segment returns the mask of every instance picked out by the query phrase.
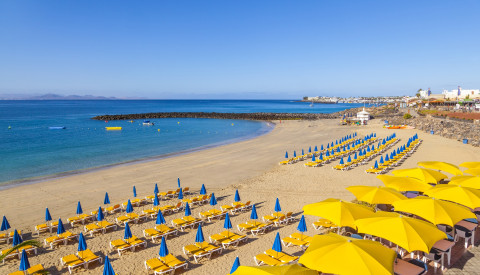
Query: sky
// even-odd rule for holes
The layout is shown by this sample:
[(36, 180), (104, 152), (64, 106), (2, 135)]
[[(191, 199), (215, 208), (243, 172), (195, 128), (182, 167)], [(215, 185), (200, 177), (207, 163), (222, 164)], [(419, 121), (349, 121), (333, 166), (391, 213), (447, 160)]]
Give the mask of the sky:
[(168, 99), (207, 98), (220, 99), (296, 99), (305, 96), (361, 96), (414, 95), (419, 88), (430, 89), (436, 93), (459, 86), (472, 89), (480, 89), (480, 1), (471, 0), (449, 1), (411, 1), (277, 0), (241, 0), (236, 1), (210, 0), (75, 1), (53, 0), (45, 1), (1, 0), (0, 5), (0, 94), (19, 94), (48, 93)]

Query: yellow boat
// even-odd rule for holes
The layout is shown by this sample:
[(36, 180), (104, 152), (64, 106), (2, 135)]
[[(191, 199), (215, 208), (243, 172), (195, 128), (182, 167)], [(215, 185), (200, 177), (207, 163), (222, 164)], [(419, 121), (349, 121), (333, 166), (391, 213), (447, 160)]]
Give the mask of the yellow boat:
[(105, 127), (106, 130), (109, 131), (122, 130), (122, 127)]

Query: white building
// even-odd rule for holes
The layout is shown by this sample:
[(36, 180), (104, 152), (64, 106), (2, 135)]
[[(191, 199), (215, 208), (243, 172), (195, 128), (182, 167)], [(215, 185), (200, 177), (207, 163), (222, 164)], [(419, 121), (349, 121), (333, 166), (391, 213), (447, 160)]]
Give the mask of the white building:
[(370, 116), (369, 112), (365, 111), (365, 108), (363, 108), (363, 110), (357, 113), (357, 121), (358, 119), (361, 123), (362, 124), (367, 124), (368, 119), (369, 121)]
[(459, 99), (463, 99), (467, 98), (467, 96), (471, 99), (476, 98), (480, 98), (480, 90), (478, 89), (463, 89), (459, 86), (458, 85), (458, 89), (449, 91), (448, 90), (444, 90), (442, 94), (443, 94), (446, 99), (454, 100)]

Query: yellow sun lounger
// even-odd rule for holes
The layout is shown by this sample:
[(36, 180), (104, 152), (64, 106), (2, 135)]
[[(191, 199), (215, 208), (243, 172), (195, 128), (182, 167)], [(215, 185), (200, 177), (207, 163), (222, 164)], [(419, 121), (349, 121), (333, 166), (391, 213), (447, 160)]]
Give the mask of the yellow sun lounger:
[(272, 249), (269, 249), (265, 251), (265, 254), (285, 264), (290, 264), (298, 261), (299, 257), (297, 256), (292, 256), (286, 253), (282, 252), (276, 252), (276, 251)]
[(259, 266), (263, 264), (271, 266), (279, 266), (283, 265), (283, 263), (263, 253), (255, 256), (254, 255), (254, 260), (257, 266)]
[(298, 246), (303, 250), (304, 250), (309, 246), (309, 242), (299, 240), (295, 238), (290, 237), (286, 237), (281, 240), (283, 245), (286, 247), (294, 246)]
[(144, 263), (145, 267), (147, 270), (149, 269), (153, 271), (155, 275), (166, 274), (174, 274), (175, 269), (172, 268), (168, 266), (161, 261), (157, 258), (151, 258), (153, 259), (146, 260)]
[(202, 258), (206, 258), (210, 259), (212, 254), (212, 252), (207, 251), (193, 244), (194, 245), (187, 245), (183, 247), (183, 252), (188, 258), (193, 257), (196, 263), (198, 263), (198, 260)]
[(174, 234), (178, 235), (178, 230), (175, 229), (162, 224), (163, 225), (159, 225), (155, 228), (150, 228), (146, 229), (143, 231), (144, 235), (144, 237), (153, 239), (152, 240), (152, 242), (154, 242), (158, 239), (162, 237), (168, 238), (169, 235)]
[(159, 257), (160, 260), (169, 267), (170, 267), (176, 270), (177, 269), (183, 268), (186, 269), (188, 268), (188, 264), (186, 261), (182, 261), (180, 260), (176, 257), (171, 254), (169, 254), (164, 257)]
[(94, 254), (90, 249), (87, 249), (83, 251), (77, 251), (77, 255), (82, 261), (83, 259), (85, 269), (87, 269), (89, 264), (89, 263), (98, 262), (101, 264), (103, 260), (102, 259), (102, 258)]
[(66, 256), (65, 256), (60, 259), (61, 265), (64, 266), (66, 265), (70, 274), (72, 274), (73, 270), (79, 267), (84, 267), (85, 263), (83, 260), (76, 255), (75, 254), (71, 254)]
[(112, 249), (116, 249), (120, 257), (121, 255), (121, 253), (129, 249), (132, 251), (133, 251), (132, 246), (128, 243), (121, 239), (116, 239), (118, 240), (111, 241), (110, 244), (110, 248)]
[(117, 212), (120, 212), (121, 211), (121, 207), (120, 204), (116, 204), (116, 205), (109, 207), (106, 208), (106, 212), (109, 214), (113, 214)]

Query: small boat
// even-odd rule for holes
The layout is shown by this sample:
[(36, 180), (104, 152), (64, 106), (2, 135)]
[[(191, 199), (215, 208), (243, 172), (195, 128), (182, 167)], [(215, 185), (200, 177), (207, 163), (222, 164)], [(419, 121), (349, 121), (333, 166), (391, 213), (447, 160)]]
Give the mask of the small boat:
[(55, 130), (66, 129), (66, 127), (64, 126), (52, 126), (48, 128), (51, 130)]
[(150, 120), (145, 120), (144, 122), (143, 120), (143, 125), (145, 125), (149, 126), (154, 125), (154, 123), (149, 121)]
[(108, 131), (115, 131), (122, 130), (122, 127), (106, 127), (104, 128)]

